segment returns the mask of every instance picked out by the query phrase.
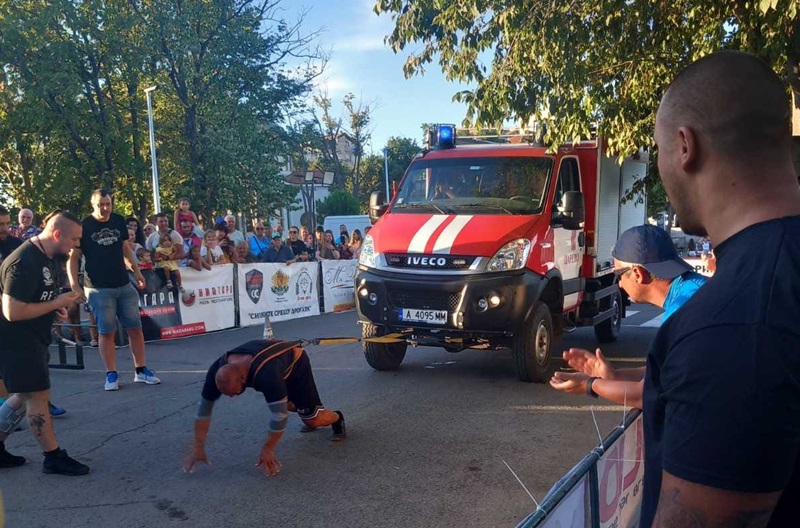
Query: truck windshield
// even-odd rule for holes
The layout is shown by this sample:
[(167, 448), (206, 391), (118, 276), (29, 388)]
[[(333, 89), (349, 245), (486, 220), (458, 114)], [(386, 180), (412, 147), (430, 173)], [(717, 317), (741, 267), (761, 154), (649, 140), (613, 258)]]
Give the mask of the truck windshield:
[(420, 159), (413, 162), (401, 184), (392, 211), (396, 212), (417, 213), (424, 210), (450, 214), (515, 214), (524, 215), (541, 213), (544, 205), (547, 185), (553, 166), (553, 159), (543, 157), (476, 157), (430, 160)]

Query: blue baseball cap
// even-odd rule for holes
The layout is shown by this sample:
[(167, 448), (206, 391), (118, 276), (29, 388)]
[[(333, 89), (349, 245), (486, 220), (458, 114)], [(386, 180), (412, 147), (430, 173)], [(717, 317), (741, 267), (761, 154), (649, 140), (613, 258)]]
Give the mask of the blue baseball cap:
[(639, 264), (658, 278), (670, 280), (688, 271), (693, 271), (692, 267), (677, 254), (670, 236), (664, 229), (650, 225), (641, 225), (629, 229), (621, 234), (612, 252), (612, 256), (617, 260), (629, 263)]

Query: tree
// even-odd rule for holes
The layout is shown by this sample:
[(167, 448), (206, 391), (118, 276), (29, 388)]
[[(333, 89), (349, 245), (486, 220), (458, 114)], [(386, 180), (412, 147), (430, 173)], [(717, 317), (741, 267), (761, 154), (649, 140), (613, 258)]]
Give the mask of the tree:
[(422, 43), (422, 50), (408, 55), (404, 70), (407, 76), (424, 73), (425, 67), (436, 60), (449, 79), (475, 85), (474, 89), (456, 93), (453, 99), (468, 103), (465, 125), (500, 126), (509, 117), (527, 123), (531, 117), (544, 126), (544, 140), (552, 145), (591, 136), (595, 132), (607, 138), (611, 153), (629, 155), (642, 146), (652, 145), (655, 110), (666, 86), (679, 70), (703, 55), (722, 49), (740, 49), (756, 54), (772, 66), (794, 90), (800, 92), (800, 0), (765, 0), (746, 2), (683, 0), (615, 0), (605, 1), (575, 0), (568, 2), (513, 0), (454, 0), (446, 3), (438, 0), (376, 0), (375, 12), (391, 14), (396, 25), (387, 41), (397, 53), (416, 43)]
[(363, 100), (357, 103), (355, 101), (355, 97), (352, 93), (348, 93), (343, 100), (343, 105), (347, 111), (347, 115), (349, 127), (349, 136), (352, 140), (354, 160), (352, 179), (352, 187), (354, 196), (359, 196), (361, 181), (360, 167), (364, 151), (365, 144), (369, 142), (372, 132), (369, 127), (371, 116), (373, 109), (369, 103), (364, 103)]
[(316, 211), (318, 217), (317, 224), (321, 226), (327, 216), (342, 215), (354, 215), (359, 214), (359, 204), (357, 199), (349, 192), (342, 190), (334, 190), (323, 200), (317, 200)]
[(372, 192), (380, 190), (384, 190), (384, 158), (380, 155), (371, 154), (365, 157), (361, 163), (360, 168), (361, 173), (359, 190), (357, 194), (353, 187), (353, 180), (349, 180), (346, 185), (346, 190), (352, 193), (359, 203), (360, 214), (368, 214), (369, 198)]
[(422, 150), (414, 139), (402, 137), (390, 137), (387, 141), (386, 147), (387, 151), (389, 173), (390, 187), (399, 183), (406, 170), (415, 156)]

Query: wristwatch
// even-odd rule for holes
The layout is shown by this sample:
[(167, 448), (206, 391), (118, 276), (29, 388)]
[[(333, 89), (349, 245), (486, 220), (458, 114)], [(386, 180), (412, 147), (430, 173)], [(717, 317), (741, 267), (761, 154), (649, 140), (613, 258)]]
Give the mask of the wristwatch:
[(600, 379), (597, 377), (590, 377), (587, 382), (586, 387), (586, 391), (587, 395), (594, 398), (598, 398), (599, 396), (593, 389), (593, 384), (595, 380)]

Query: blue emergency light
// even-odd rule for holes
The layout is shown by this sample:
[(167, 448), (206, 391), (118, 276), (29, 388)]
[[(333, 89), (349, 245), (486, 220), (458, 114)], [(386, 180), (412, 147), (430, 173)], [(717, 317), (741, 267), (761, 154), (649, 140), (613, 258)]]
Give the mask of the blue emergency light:
[(426, 143), (428, 148), (438, 150), (454, 148), (456, 140), (456, 129), (455, 125), (449, 124), (437, 124), (428, 128), (426, 136)]

